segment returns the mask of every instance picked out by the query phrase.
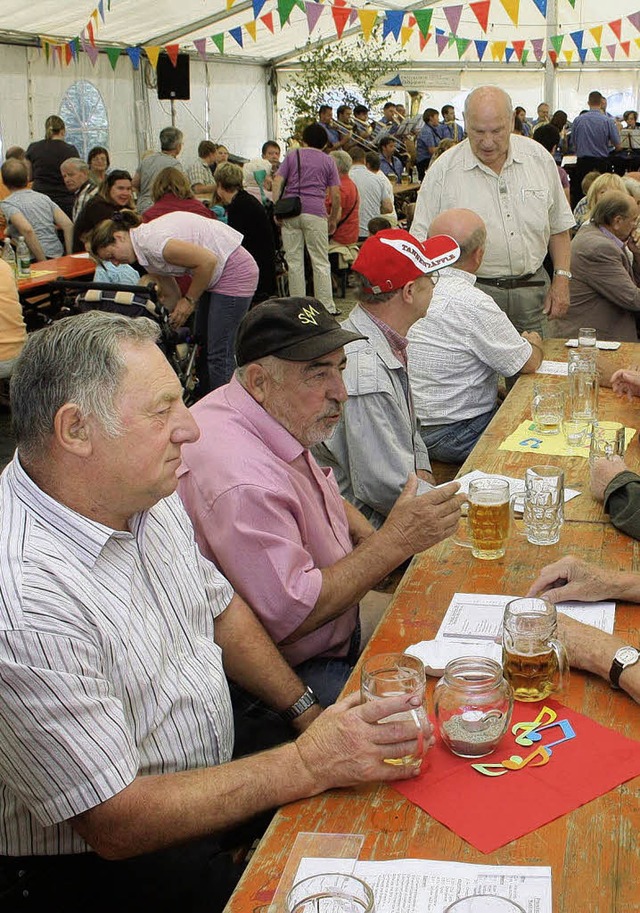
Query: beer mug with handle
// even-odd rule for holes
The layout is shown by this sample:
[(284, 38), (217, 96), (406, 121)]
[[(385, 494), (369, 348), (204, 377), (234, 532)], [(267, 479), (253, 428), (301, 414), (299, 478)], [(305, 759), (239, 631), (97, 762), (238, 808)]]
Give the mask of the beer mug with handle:
[(513, 690), (515, 700), (527, 702), (541, 701), (567, 687), (569, 679), (569, 664), (565, 648), (556, 637), (557, 625), (556, 607), (545, 599), (528, 597), (511, 600), (506, 606), (503, 621), (503, 673)]

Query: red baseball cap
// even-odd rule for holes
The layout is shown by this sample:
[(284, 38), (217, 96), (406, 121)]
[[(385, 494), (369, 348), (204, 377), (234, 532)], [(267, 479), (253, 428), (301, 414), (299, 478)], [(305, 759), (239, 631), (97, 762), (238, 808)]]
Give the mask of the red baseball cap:
[(364, 242), (354, 263), (351, 268), (362, 275), (368, 284), (364, 289), (367, 293), (379, 294), (393, 291), (422, 276), (454, 264), (460, 256), (460, 248), (454, 239), (446, 235), (437, 235), (421, 242), (407, 231), (400, 229), (390, 229), (379, 232)]

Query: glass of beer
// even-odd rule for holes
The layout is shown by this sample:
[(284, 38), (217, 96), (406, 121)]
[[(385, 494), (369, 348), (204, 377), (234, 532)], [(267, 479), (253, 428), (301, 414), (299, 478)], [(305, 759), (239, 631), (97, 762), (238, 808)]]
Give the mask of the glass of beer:
[(504, 556), (509, 533), (510, 513), (509, 482), (496, 476), (472, 480), (469, 486), (468, 505), (468, 524), (473, 556), (480, 559), (489, 560), (500, 558)]
[(349, 913), (375, 913), (374, 897), (371, 888), (362, 880), (352, 875), (335, 873), (317, 874), (300, 880), (292, 887), (287, 896), (287, 913)]
[(431, 728), (425, 708), (426, 675), (424, 665), (418, 658), (402, 653), (387, 653), (372, 656), (363, 662), (361, 673), (361, 697), (363, 703), (393, 696), (414, 695), (420, 698), (421, 706), (416, 708), (392, 715), (381, 720), (380, 723), (399, 720), (412, 720), (417, 728), (418, 745), (416, 752), (399, 758), (384, 759), (387, 764), (402, 765), (419, 769), (424, 755), (424, 736), (431, 737)]
[(531, 702), (544, 700), (566, 687), (569, 679), (569, 665), (565, 648), (556, 637), (557, 617), (555, 606), (545, 599), (528, 597), (511, 600), (506, 606), (503, 621), (503, 638), (502, 645), (503, 673), (513, 690), (515, 700)]
[(531, 410), (537, 433), (547, 435), (560, 434), (564, 411), (564, 393), (556, 389), (536, 384), (534, 388), (534, 393)]

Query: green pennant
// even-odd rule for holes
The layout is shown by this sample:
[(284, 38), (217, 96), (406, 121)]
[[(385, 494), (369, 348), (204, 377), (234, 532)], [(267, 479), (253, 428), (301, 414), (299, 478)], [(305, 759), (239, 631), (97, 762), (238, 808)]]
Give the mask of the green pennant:
[(121, 49), (116, 47), (109, 47), (105, 49), (105, 50), (110, 62), (113, 71), (115, 71), (116, 67), (121, 51)]
[(575, 9), (575, 6), (576, 0), (568, 0), (568, 1), (573, 9)]
[(297, 5), (297, 0), (278, 0), (278, 11), (280, 18), (280, 24), (282, 28), (287, 22), (290, 16), (293, 7)]
[(306, 8), (304, 0), (296, 0), (296, 4), (306, 15)]
[(602, 47), (595, 47), (591, 49), (593, 53), (595, 58), (599, 61), (601, 60)]
[(530, 53), (528, 49), (523, 49), (521, 59), (521, 63), (522, 65), (526, 64), (529, 53)]
[(218, 33), (210, 37), (222, 55), (224, 52), (224, 33)]
[(50, 47), (49, 43), (45, 41), (43, 44), (45, 56), (47, 63), (49, 62), (50, 54)]
[(456, 38), (456, 43), (458, 55), (459, 59), (461, 59), (471, 42), (471, 39), (461, 38)]
[(423, 10), (412, 10), (412, 14), (416, 20), (420, 32), (423, 38), (427, 38), (433, 14), (433, 9), (425, 9)]
[(559, 55), (561, 50), (564, 38), (564, 35), (551, 36), (550, 40), (553, 47), (557, 54)]
[(450, 33), (448, 37), (448, 41), (447, 48), (450, 48), (457, 40), (456, 36)]

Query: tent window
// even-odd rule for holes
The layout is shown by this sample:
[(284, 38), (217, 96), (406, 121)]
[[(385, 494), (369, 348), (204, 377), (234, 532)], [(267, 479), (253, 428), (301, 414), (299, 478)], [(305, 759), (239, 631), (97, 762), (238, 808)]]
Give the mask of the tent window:
[(92, 147), (98, 145), (108, 147), (109, 143), (109, 128), (107, 110), (101, 95), (97, 88), (87, 80), (78, 80), (67, 89), (60, 105), (60, 115), (66, 124), (66, 140), (77, 147), (82, 158), (86, 160), (88, 153)]

